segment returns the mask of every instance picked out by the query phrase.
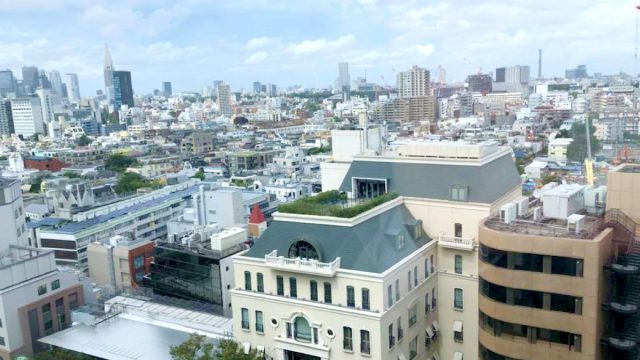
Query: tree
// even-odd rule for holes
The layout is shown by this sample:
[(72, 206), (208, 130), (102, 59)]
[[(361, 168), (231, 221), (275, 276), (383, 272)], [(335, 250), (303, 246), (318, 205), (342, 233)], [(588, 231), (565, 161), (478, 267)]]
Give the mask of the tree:
[(59, 348), (56, 349), (39, 352), (35, 354), (34, 360), (90, 360), (94, 358), (84, 354), (71, 351)]
[(205, 179), (205, 175), (204, 170), (205, 169), (201, 168), (194, 174), (193, 178), (197, 178), (204, 182)]
[(43, 181), (43, 178), (41, 177), (37, 177), (31, 185), (29, 191), (31, 193), (40, 193), (41, 189), (41, 185)]
[(189, 339), (179, 345), (170, 347), (170, 354), (173, 360), (258, 360), (260, 358), (255, 350), (252, 350), (246, 355), (238, 343), (232, 340), (221, 340), (216, 350), (212, 343), (207, 341), (205, 336), (192, 334)]
[[(568, 160), (581, 162), (588, 156), (587, 145), (587, 138), (585, 124), (579, 124), (575, 123), (571, 129), (571, 133), (573, 140), (567, 147), (567, 156)], [(591, 119), (589, 119), (589, 128), (591, 135), (590, 139), (591, 141), (591, 148), (592, 156), (599, 150), (601, 145), (597, 138), (593, 135), (595, 132), (595, 128), (592, 123)]]
[(79, 146), (83, 147), (84, 146), (88, 146), (90, 143), (91, 145), (92, 140), (89, 138), (84, 134), (83, 134), (76, 140), (76, 144)]
[(65, 171), (63, 174), (63, 176), (71, 179), (78, 178), (81, 176), (77, 173), (73, 171)]
[(153, 181), (149, 181), (139, 174), (132, 172), (124, 172), (119, 178), (118, 182), (114, 188), (115, 192), (118, 194), (125, 194), (132, 193), (141, 188), (150, 187), (157, 187), (160, 185), (159, 182)]
[(138, 161), (135, 158), (120, 154), (113, 154), (106, 159), (105, 165), (105, 169), (121, 173), (125, 171), (129, 167), (136, 165), (138, 165)]

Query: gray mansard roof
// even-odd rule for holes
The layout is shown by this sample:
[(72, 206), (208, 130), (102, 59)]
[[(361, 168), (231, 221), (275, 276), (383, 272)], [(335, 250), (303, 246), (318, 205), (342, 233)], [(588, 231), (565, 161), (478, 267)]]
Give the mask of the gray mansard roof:
[[(255, 244), (244, 256), (261, 258), (276, 249), (279, 256), (287, 256), (289, 247), (298, 240), (305, 240), (314, 246), (320, 253), (322, 262), (329, 262), (341, 257), (341, 268), (376, 273), (382, 273), (413, 252), (427, 243), (431, 239), (424, 237), (414, 239), (414, 225), (418, 222), (403, 205), (398, 205), (384, 212), (353, 226), (323, 225), (325, 224), (292, 222), (281, 220), (274, 220)], [(397, 249), (397, 235), (404, 232), (405, 244), (403, 249)]]
[(468, 201), (471, 202), (491, 204), (521, 183), (516, 167), (510, 153), (505, 155), (481, 166), (436, 164), (409, 162), (370, 161), (359, 159), (353, 161), (340, 188), (341, 191), (352, 192), (352, 177), (361, 178), (367, 178), (388, 179), (388, 192), (394, 192), (407, 197), (415, 197), (442, 200), (450, 200), (450, 186), (455, 185), (466, 185), (468, 189)]

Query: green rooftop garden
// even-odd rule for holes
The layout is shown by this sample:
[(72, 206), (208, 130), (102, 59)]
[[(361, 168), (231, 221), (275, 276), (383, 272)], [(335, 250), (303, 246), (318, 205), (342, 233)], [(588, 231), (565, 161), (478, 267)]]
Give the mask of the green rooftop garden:
[(387, 193), (374, 198), (353, 200), (347, 198), (347, 195), (336, 190), (319, 193), (315, 196), (302, 198), (290, 203), (280, 205), (278, 211), (284, 213), (311, 215), (328, 216), (344, 218), (351, 218), (398, 197), (397, 193)]

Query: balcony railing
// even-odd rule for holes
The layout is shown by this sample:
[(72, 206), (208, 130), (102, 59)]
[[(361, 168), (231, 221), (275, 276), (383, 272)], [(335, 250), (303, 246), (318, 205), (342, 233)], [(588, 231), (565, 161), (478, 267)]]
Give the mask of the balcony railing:
[(444, 247), (465, 250), (472, 251), (474, 247), (474, 239), (470, 238), (450, 236), (440, 235), (438, 239), (438, 244)]
[(334, 276), (337, 271), (340, 267), (340, 258), (338, 257), (333, 261), (328, 263), (322, 262), (312, 259), (288, 258), (277, 255), (277, 250), (275, 250), (265, 256), (265, 264), (273, 268), (280, 270), (305, 273), (324, 276)]

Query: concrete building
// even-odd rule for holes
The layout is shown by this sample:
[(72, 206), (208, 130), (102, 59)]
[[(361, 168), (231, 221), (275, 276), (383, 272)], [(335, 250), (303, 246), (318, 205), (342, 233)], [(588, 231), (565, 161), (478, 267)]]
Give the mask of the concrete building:
[(120, 235), (112, 236), (107, 242), (102, 242), (98, 241), (90, 243), (87, 248), (87, 252), (89, 276), (94, 283), (101, 287), (108, 287), (114, 290), (119, 290), (129, 288), (135, 288), (143, 285), (143, 277), (150, 272), (150, 264), (153, 258), (155, 245), (152, 241), (146, 240), (130, 239)]
[(350, 92), (351, 84), (351, 80), (349, 70), (349, 64), (346, 62), (342, 62), (338, 64), (339, 74), (337, 82), (339, 86), (339, 90), (343, 92), (348, 94)]
[(272, 223), (249, 251), (234, 258), (234, 268), (237, 287), (232, 291), (233, 313), (236, 340), (253, 348), (264, 349), (267, 356), (276, 359), (347, 359), (365, 357), (377, 359), (478, 359), (478, 254), (477, 249), (478, 223), (487, 216), (498, 214), (501, 206), (520, 197), (520, 181), (508, 148), (500, 148), (494, 143), (467, 144), (435, 143), (404, 143), (379, 156), (363, 154), (353, 156), (347, 173), (339, 188), (360, 201), (385, 193), (396, 193), (401, 196), (350, 218), (337, 218), (324, 216), (276, 213)]
[(206, 132), (198, 131), (192, 133), (185, 137), (181, 141), (181, 151), (184, 152), (196, 154), (203, 154), (208, 153), (214, 151), (215, 147), (215, 134), (211, 132)]
[(11, 107), (11, 101), (7, 100), (0, 100), (0, 135), (10, 135), (15, 133), (13, 118)]
[(161, 177), (169, 173), (177, 172), (182, 164), (180, 156), (174, 155), (176, 156), (165, 156), (161, 157), (151, 156), (137, 158), (140, 164), (134, 167), (130, 167), (125, 171), (137, 173), (146, 178), (151, 179)]
[(381, 123), (385, 121), (414, 122), (422, 122), (424, 121), (435, 122), (435, 98), (432, 96), (418, 96), (407, 98), (394, 98), (384, 103), (379, 107), (375, 109), (371, 115), (372, 121)]
[(556, 138), (549, 141), (548, 146), (548, 156), (551, 160), (562, 161), (567, 161), (567, 152), (569, 145), (573, 142), (573, 138)]
[(77, 74), (73, 73), (66, 73), (65, 76), (66, 84), (70, 102), (77, 103), (81, 100), (81, 98), (79, 86), (79, 82)]
[(37, 133), (45, 135), (45, 128), (42, 109), (40, 100), (38, 96), (33, 95), (33, 96), (17, 98), (11, 100), (11, 110), (13, 118), (15, 133), (24, 137), (29, 137)]
[(113, 80), (114, 102), (115, 110), (120, 111), (122, 106), (125, 105), (130, 108), (134, 107), (135, 105), (133, 96), (133, 92), (131, 76), (131, 72), (127, 71), (113, 71)]
[(54, 108), (55, 104), (55, 95), (50, 89), (39, 88), (35, 92), (40, 101), (40, 106), (42, 113), (42, 118), (45, 126), (45, 130), (50, 137), (54, 137), (53, 134), (49, 134), (48, 128), (50, 124), (54, 123), (55, 119), (55, 112)]
[(19, 180), (0, 179), (0, 220), (4, 235), (0, 241), (0, 295), (0, 358), (11, 359), (21, 355), (32, 356), (34, 352), (43, 349), (43, 345), (37, 342), (39, 338), (63, 329), (71, 325), (70, 310), (84, 303), (86, 294), (90, 292), (91, 287), (90, 282), (79, 277), (73, 272), (58, 270), (55, 265), (54, 256), (52, 251), (28, 247), (25, 229), (25, 217), (23, 209), (23, 202)]
[(11, 93), (15, 93), (15, 80), (12, 71), (7, 69), (8, 70), (0, 70), (0, 97), (5, 97)]
[(32, 94), (40, 86), (39, 73), (38, 68), (34, 66), (22, 66), (22, 85), (24, 88), (24, 94)]
[(400, 98), (411, 97), (423, 97), (431, 95), (430, 88), (430, 72), (427, 70), (414, 65), (410, 70), (402, 72), (398, 72), (397, 77), (397, 84), (398, 94)]
[(217, 103), (219, 110), (223, 115), (228, 116), (232, 116), (231, 99), (231, 90), (229, 85), (224, 83), (220, 83), (216, 88), (217, 96)]
[(113, 72), (115, 70), (107, 44), (105, 42), (104, 58), (103, 63), (104, 67), (103, 69), (104, 79), (105, 93), (107, 100), (110, 105), (113, 105), (115, 98), (115, 93), (113, 83), (114, 77)]
[(492, 87), (494, 92), (519, 92), (525, 95), (529, 94), (528, 86), (530, 79), (530, 66), (513, 65), (515, 66), (502, 67), (496, 69), (495, 78)]
[(468, 90), (474, 92), (479, 92), (485, 95), (492, 92), (492, 79), (490, 75), (486, 74), (474, 74), (467, 77), (466, 81), (468, 85)]
[(172, 94), (172, 83), (167, 81), (162, 83), (163, 95), (166, 97), (170, 97)]

